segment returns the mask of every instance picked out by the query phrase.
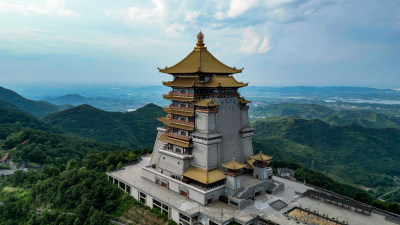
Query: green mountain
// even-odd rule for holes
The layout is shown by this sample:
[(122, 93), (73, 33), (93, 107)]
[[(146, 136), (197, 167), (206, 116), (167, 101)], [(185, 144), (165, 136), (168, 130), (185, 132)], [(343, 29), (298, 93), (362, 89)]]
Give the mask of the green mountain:
[(359, 184), (370, 187), (385, 186), (392, 184), (392, 177), (400, 175), (400, 129), (388, 128), (379, 129), (363, 127), (355, 124), (336, 126), (332, 126), (320, 120), (307, 120), (294, 116), (289, 117), (278, 117), (266, 119), (262, 119), (255, 121), (254, 126), (256, 129), (254, 139), (254, 148), (256, 152), (261, 149), (265, 152), (272, 155), (277, 159), (283, 159), (290, 160), (310, 166), (313, 159), (315, 168), (327, 172), (348, 182)]
[(392, 117), (387, 116), (379, 113), (368, 111), (350, 111), (347, 110), (343, 111), (339, 111), (334, 113), (330, 116), (323, 118), (322, 120), (327, 123), (331, 125), (357, 124), (365, 127), (376, 128), (388, 128), (386, 127), (400, 128), (400, 118)]
[(8, 135), (12, 133), (17, 132), (25, 128), (30, 128), (39, 130), (50, 131), (60, 133), (61, 131), (52, 127), (49, 125), (39, 120), (28, 114), (21, 111), (12, 111), (0, 109), (0, 139), (5, 139)]
[(284, 102), (283, 103), (275, 104), (264, 105), (250, 108), (250, 112), (251, 116), (256, 117), (260, 117), (283, 116), (289, 116), (296, 115), (302, 118), (309, 119), (323, 118), (332, 115), (335, 111), (331, 108), (322, 105), (314, 104), (300, 104)]
[(0, 87), (0, 100), (11, 104), (16, 106), (22, 110), (36, 117), (41, 118), (45, 117), (45, 116), (55, 112), (59, 111), (59, 106), (46, 102), (42, 101), (36, 101), (25, 98), (13, 91), (2, 87)]
[(373, 128), (385, 128), (389, 127), (400, 128), (400, 118), (392, 117), (371, 111), (363, 110), (365, 111), (352, 111), (348, 110), (336, 111), (333, 109), (326, 106), (315, 104), (302, 104), (290, 103), (284, 102), (286, 103), (273, 104), (265, 105), (251, 108), (250, 115), (252, 119), (280, 116), (298, 116), (304, 119), (319, 119), (331, 125), (357, 124), (363, 126)]
[(16, 106), (10, 103), (0, 100), (0, 109), (5, 110), (12, 111), (21, 112), (23, 111)]
[(45, 122), (51, 125), (59, 128), (67, 132), (78, 135), (82, 137), (93, 139), (102, 142), (122, 145), (133, 148), (152, 147), (154, 143), (157, 131), (156, 132), (156, 127), (162, 124), (155, 119), (158, 117), (162, 117), (164, 114), (161, 107), (153, 104), (149, 104), (135, 111), (122, 113), (120, 112), (107, 112), (93, 107), (89, 105), (81, 105), (61, 112), (55, 113), (44, 118)]
[(0, 143), (0, 149), (10, 149), (17, 148), (12, 153), (13, 159), (17, 162), (22, 160), (32, 162), (39, 164), (52, 164), (59, 165), (67, 163), (70, 159), (80, 160), (85, 157), (89, 153), (120, 151), (128, 151), (129, 149), (121, 146), (106, 144), (90, 140), (52, 133), (52, 132), (29, 129), (24, 129), (17, 133), (12, 134), (7, 137), (7, 139)]

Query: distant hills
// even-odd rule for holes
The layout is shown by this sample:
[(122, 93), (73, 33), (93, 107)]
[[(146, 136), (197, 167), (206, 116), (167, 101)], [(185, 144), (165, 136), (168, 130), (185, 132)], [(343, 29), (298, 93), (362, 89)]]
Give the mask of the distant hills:
[(43, 121), (53, 126), (70, 133), (102, 142), (116, 144), (138, 149), (144, 147), (152, 148), (153, 147), (157, 131), (156, 132), (156, 127), (162, 124), (155, 119), (158, 117), (162, 117), (164, 113), (161, 107), (153, 104), (149, 104), (135, 111), (123, 113), (119, 112), (107, 112), (93, 107), (89, 105), (82, 105), (56, 113), (50, 115), (43, 119)]
[(345, 110), (338, 111), (326, 106), (315, 104), (302, 104), (290, 103), (284, 102), (286, 103), (272, 104), (259, 106), (250, 108), (251, 117), (260, 118), (279, 116), (291, 116), (295, 115), (305, 119), (319, 119), (331, 125), (357, 124), (363, 126), (373, 128), (385, 128), (389, 127), (400, 128), (400, 118), (391, 117), (375, 112), (364, 110), (359, 110), (355, 111)]
[(309, 167), (314, 159), (315, 168), (329, 173), (348, 181), (370, 187), (383, 186), (392, 184), (392, 176), (398, 176), (400, 172), (400, 129), (388, 128), (378, 129), (365, 127), (354, 124), (348, 125), (332, 126), (320, 120), (315, 119), (311, 120), (302, 119), (295, 116), (288, 117), (277, 117), (265, 119), (261, 119), (254, 122), (255, 131), (254, 142), (254, 147), (255, 151), (262, 149), (268, 154), (274, 155), (276, 159), (285, 159), (305, 164)]
[[(118, 99), (111, 99), (99, 97), (85, 97), (81, 95), (77, 94), (66, 94), (68, 95), (58, 96), (60, 97), (47, 98), (43, 99), (44, 101), (52, 103), (52, 104), (61, 105), (67, 104), (73, 106), (83, 105), (85, 104), (93, 106), (93, 107), (107, 111), (125, 111), (129, 108), (129, 104), (125, 104), (124, 100)], [(127, 108), (124, 109), (124, 104)]]
[[(57, 112), (61, 109), (61, 106), (59, 106), (43, 101), (36, 101), (25, 98), (13, 91), (2, 87), (0, 87), (0, 99), (1, 101), (9, 103), (19, 108), (19, 109), (32, 115), (39, 118), (42, 118), (52, 113)], [(2, 107), (7, 107), (7, 106), (3, 104)]]

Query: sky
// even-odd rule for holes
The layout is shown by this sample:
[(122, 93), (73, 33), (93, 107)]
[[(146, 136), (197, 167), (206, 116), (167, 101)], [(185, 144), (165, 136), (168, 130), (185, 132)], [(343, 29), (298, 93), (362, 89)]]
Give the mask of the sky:
[(400, 0), (232, 0), (228, 1), (216, 0), (191, 1), (187, 0), (154, 1), (128, 0), (109, 1), (103, 0), (40, 0), (33, 1), (15, 0), (0, 0), (0, 84), (29, 82), (36, 83), (118, 83), (140, 85), (161, 85), (161, 81), (171, 80), (171, 76), (157, 72), (157, 67), (172, 66), (189, 54), (195, 45), (197, 33), (201, 30), (205, 36), (204, 41), (209, 51), (222, 62), (230, 66), (244, 69), (242, 74), (236, 75), (237, 79), (258, 86), (361, 86), (385, 88), (400, 88)]

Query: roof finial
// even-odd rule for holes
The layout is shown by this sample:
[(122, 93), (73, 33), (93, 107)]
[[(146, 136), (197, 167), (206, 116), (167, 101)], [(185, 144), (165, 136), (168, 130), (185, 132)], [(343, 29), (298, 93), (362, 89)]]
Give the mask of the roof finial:
[(204, 41), (204, 36), (202, 32), (200, 31), (197, 36), (197, 41), (198, 39), (196, 46), (200, 48), (203, 48), (205, 44), (204, 45), (203, 39)]

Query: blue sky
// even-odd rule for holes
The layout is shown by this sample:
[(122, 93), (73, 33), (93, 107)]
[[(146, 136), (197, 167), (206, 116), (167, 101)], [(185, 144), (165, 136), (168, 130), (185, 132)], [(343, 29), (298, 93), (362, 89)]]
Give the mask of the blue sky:
[(173, 0), (169, 1), (157, 0), (149, 1), (129, 0), (108, 1), (102, 0), (39, 0), (35, 1), (13, 0), (0, 0), (0, 82), (4, 84), (20, 82), (105, 83), (118, 83), (142, 85), (153, 85), (172, 78), (167, 75), (159, 73), (156, 67), (172, 66), (186, 56), (194, 47), (198, 31), (203, 30), (207, 49), (228, 66), (245, 67), (242, 74), (238, 75), (237, 79), (257, 86), (295, 86), (299, 85), (312, 86), (362, 86), (400, 88), (400, 0), (267, 0), (263, 1), (251, 0), (236, 0), (224, 1), (214, 0), (192, 1)]

